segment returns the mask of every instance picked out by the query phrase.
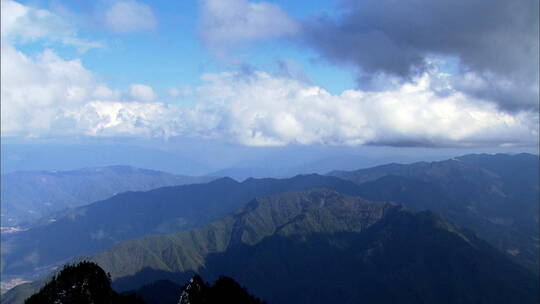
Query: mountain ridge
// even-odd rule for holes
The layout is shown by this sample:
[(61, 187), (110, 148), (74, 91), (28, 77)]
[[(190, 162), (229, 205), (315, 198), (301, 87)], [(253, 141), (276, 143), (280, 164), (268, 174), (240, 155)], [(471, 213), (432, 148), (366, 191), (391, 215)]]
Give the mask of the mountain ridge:
[[(144, 285), (147, 274), (152, 274), (154, 279), (172, 279), (178, 282), (195, 272), (210, 278), (223, 274), (233, 277), (258, 295), (270, 302), (283, 303), (322, 303), (330, 299), (327, 294), (317, 301), (312, 293), (308, 298), (297, 296), (290, 300), (292, 289), (299, 290), (291, 281), (306, 281), (301, 286), (313, 284), (306, 292), (310, 294), (321, 288), (320, 282), (309, 279), (310, 267), (322, 267), (315, 277), (329, 284), (320, 276), (333, 268), (355, 282), (367, 284), (367, 275), (359, 281), (350, 276), (366, 270), (377, 282), (385, 282), (385, 277), (397, 272), (401, 275), (384, 288), (368, 284), (377, 290), (397, 289), (398, 294), (404, 290), (396, 287), (413, 273), (434, 276), (454, 268), (448, 279), (461, 301), (454, 300), (446, 303), (471, 303), (480, 296), (486, 297), (494, 303), (504, 303), (513, 296), (520, 297), (528, 304), (536, 295), (534, 287), (538, 280), (533, 274), (516, 264), (471, 232), (462, 229), (430, 211), (413, 212), (400, 205), (367, 201), (328, 190), (312, 190), (303, 192), (292, 192), (256, 199), (230, 216), (206, 226), (172, 235), (151, 236), (121, 243), (94, 257), (94, 261), (111, 273), (114, 287), (124, 290)], [(445, 287), (431, 283), (421, 275), (417, 280), (424, 283), (407, 283), (415, 291), (411, 297), (405, 297), (404, 303), (417, 303), (418, 299), (441, 301), (444, 297), (426, 292), (428, 298), (423, 298), (424, 289), (420, 284), (427, 284), (447, 297)], [(468, 271), (468, 267), (476, 267), (478, 271), (468, 274), (475, 277), (462, 286), (458, 278)], [(498, 300), (489, 295), (489, 281), (504, 291)], [(263, 286), (273, 281), (280, 282), (290, 274), (294, 277), (270, 289)], [(376, 291), (368, 296), (389, 303), (395, 298), (381, 297)], [(340, 303), (355, 303), (357, 295), (340, 299)], [(483, 289), (478, 295), (473, 292), (474, 286)], [(401, 254), (415, 261), (411, 265)], [(330, 279), (335, 280), (336, 273), (329, 272)], [(136, 259), (125, 256), (122, 251), (132, 257), (136, 251)], [(381, 266), (390, 262), (395, 268)], [(524, 288), (511, 280), (523, 282)], [(151, 261), (145, 257), (159, 259)]]
[[(452, 193), (451, 188), (431, 180), (424, 180), (413, 177), (396, 175), (384, 173), (381, 177), (358, 184), (339, 178), (313, 174), (299, 175), (293, 178), (285, 179), (266, 178), (262, 179), (247, 179), (241, 183), (229, 178), (218, 179), (211, 183), (176, 187), (166, 187), (147, 192), (129, 192), (116, 197), (118, 209), (109, 209), (111, 201), (92, 203), (92, 210), (73, 215), (74, 220), (80, 219), (95, 211), (96, 206), (102, 209), (96, 218), (110, 214), (118, 214), (115, 220), (121, 220), (124, 216), (128, 223), (144, 223), (150, 218), (156, 217), (153, 212), (165, 213), (178, 221), (178, 216), (192, 216), (183, 209), (174, 209), (184, 205), (188, 192), (175, 192), (179, 189), (199, 189), (189, 195), (194, 195), (189, 204), (199, 207), (206, 206), (214, 211), (219, 209), (221, 213), (207, 214), (191, 224), (180, 221), (165, 225), (161, 222), (149, 223), (155, 226), (140, 225), (139, 230), (147, 233), (153, 229), (164, 229), (158, 233), (164, 233), (196, 227), (217, 219), (240, 207), (256, 197), (288, 191), (325, 188), (374, 201), (393, 201), (404, 204), (414, 210), (433, 210), (459, 225), (475, 230), (482, 237), (524, 266), (534, 271), (538, 262), (538, 246), (537, 237), (526, 230), (535, 227), (534, 223), (521, 227), (515, 227), (493, 221), (489, 214), (483, 214), (470, 208), (470, 203), (463, 199), (463, 193)], [(497, 174), (492, 171), (486, 174), (486, 170), (474, 164), (453, 160), (449, 160), (441, 163), (458, 168), (464, 168), (471, 172), (479, 172), (487, 182), (487, 186), (481, 183), (474, 189), (481, 199), (490, 198), (509, 189), (515, 193), (520, 189), (522, 182), (517, 182), (510, 187), (505, 186), (509, 179), (504, 176), (517, 176), (512, 173), (503, 174), (507, 167), (513, 168), (512, 161), (506, 161)], [(457, 184), (462, 183), (459, 173), (441, 177), (457, 180)], [(539, 191), (533, 187), (525, 198), (537, 197)], [(533, 171), (536, 164), (527, 162), (522, 167)], [(499, 190), (493, 194), (488, 191), (492, 186)], [(92, 228), (84, 233), (94, 233), (100, 229)], [(77, 232), (74, 225), (66, 231)], [(157, 203), (158, 194), (162, 195), (162, 202)], [(535, 160), (533, 155), (525, 155), (525, 158)], [(147, 217), (133, 217), (137, 212)], [(423, 162), (421, 166), (427, 166), (431, 163)], [(529, 187), (532, 183), (528, 180), (525, 186)], [(75, 234), (78, 240), (81, 234)], [(209, 197), (214, 203), (208, 202)], [(145, 208), (137, 209), (139, 205)], [(510, 159), (514, 157), (502, 157)], [(51, 237), (41, 237), (47, 239)]]
[[(525, 266), (538, 272), (539, 258), (538, 254), (539, 246), (539, 203), (540, 199), (539, 182), (539, 160), (537, 155), (522, 153), (517, 155), (495, 154), (471, 154), (443, 161), (414, 163), (409, 165), (393, 164), (352, 171), (333, 171), (329, 175), (352, 181), (364, 188), (363, 194), (368, 198), (378, 200), (388, 197), (388, 193), (381, 192), (377, 193), (365, 185), (373, 185), (390, 176), (397, 176), (416, 180), (432, 186), (417, 187), (420, 192), (436, 187), (440, 189), (430, 195), (422, 195), (409, 194), (408, 202), (402, 198), (403, 189), (397, 189), (389, 194), (394, 199), (412, 207), (427, 198), (446, 202), (443, 210), (436, 204), (424, 203), (421, 208), (428, 206), (459, 224), (475, 230), (500, 249), (514, 256)], [(409, 198), (415, 197), (416, 201)]]
[(19, 225), (38, 220), (43, 217), (55, 214), (70, 208), (74, 208), (107, 198), (121, 192), (137, 190), (149, 190), (165, 186), (207, 182), (216, 178), (206, 177), (197, 177), (172, 174), (160, 171), (117, 165), (119, 166), (88, 167), (75, 170), (55, 171), (51, 170), (31, 171), (19, 171), (2, 174), (1, 184), (2, 188), (1, 197), (3, 226), (10, 225)]
[[(96, 202), (86, 206), (76, 208), (54, 222), (12, 235), (4, 236), (2, 249), (4, 276), (28, 271), (34, 273), (34, 268), (46, 266), (66, 260), (76, 255), (92, 253), (105, 249), (116, 242), (155, 233), (167, 233), (184, 230), (208, 223), (229, 213), (256, 197), (291, 190), (300, 190), (323, 186), (350, 193), (356, 187), (353, 183), (334, 178), (317, 175), (306, 175), (283, 180), (275, 179), (248, 180), (242, 183), (226, 177), (204, 184), (195, 184), (180, 186), (170, 186), (143, 192), (125, 192), (114, 196), (106, 200)], [(26, 259), (36, 255), (38, 259), (31, 266)]]

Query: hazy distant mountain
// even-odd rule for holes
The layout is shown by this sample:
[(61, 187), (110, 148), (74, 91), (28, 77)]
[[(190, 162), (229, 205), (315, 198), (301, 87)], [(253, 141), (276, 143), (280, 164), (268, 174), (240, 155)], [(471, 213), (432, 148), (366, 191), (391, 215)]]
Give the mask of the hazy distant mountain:
[(192, 155), (160, 150), (158, 143), (149, 144), (145, 147), (139, 145), (126, 143), (122, 144), (117, 143), (105, 144), (86, 143), (77, 142), (72, 144), (66, 143), (16, 143), (12, 143), (8, 140), (3, 138), (1, 146), (2, 152), (0, 156), (1, 160), (0, 165), (3, 174), (20, 171), (55, 170), (63, 171), (86, 167), (100, 167), (114, 165), (124, 165), (188, 175), (201, 175), (211, 171), (209, 167), (199, 162)]
[(439, 162), (421, 162), (408, 165), (392, 164), (354, 171), (336, 171), (328, 174), (355, 182), (362, 187), (362, 196), (373, 200), (394, 200), (417, 210), (430, 209), (438, 212), (461, 225), (475, 230), (494, 245), (511, 255), (515, 256), (517, 261), (534, 270), (538, 270), (539, 230), (539, 159), (537, 155), (528, 154), (508, 155), (503, 154), (491, 155), (469, 155)]
[(115, 288), (126, 291), (162, 278), (182, 283), (196, 272), (207, 278), (215, 278), (220, 275), (231, 276), (258, 296), (272, 303), (521, 303), (536, 303), (538, 299), (538, 278), (477, 237), (470, 231), (461, 229), (431, 212), (413, 213), (396, 204), (371, 202), (330, 191), (319, 190), (306, 192), (281, 194), (254, 200), (233, 214), (204, 227), (175, 234), (152, 236), (120, 243), (92, 259), (111, 274)]
[[(2, 251), (4, 277), (19, 277), (26, 273), (36, 274), (36, 266), (44, 272), (48, 271), (44, 266), (56, 265), (76, 255), (98, 252), (120, 241), (151, 234), (176, 232), (206, 224), (223, 216), (256, 197), (290, 191), (298, 191), (316, 188), (332, 189), (347, 194), (378, 201), (393, 201), (402, 203), (414, 210), (433, 210), (460, 225), (474, 230), (496, 247), (513, 256), (515, 260), (534, 271), (538, 269), (538, 236), (537, 223), (538, 207), (537, 168), (537, 157), (532, 155), (500, 156), (501, 161), (517, 163), (501, 168), (514, 168), (522, 173), (508, 173), (504, 179), (498, 173), (501, 169), (491, 171), (463, 160), (450, 160), (441, 162), (383, 166), (359, 171), (363, 177), (362, 183), (356, 184), (338, 178), (315, 175), (306, 175), (288, 179), (249, 179), (242, 183), (225, 178), (206, 184), (164, 188), (146, 192), (132, 192), (119, 195), (107, 200), (76, 209), (65, 217), (42, 227), (22, 232), (4, 239)], [(504, 219), (512, 215), (517, 217), (513, 222)], [(521, 196), (521, 201), (507, 199)], [(517, 166), (523, 159), (525, 164)], [(472, 159), (471, 155), (462, 159)], [(492, 155), (485, 159), (494, 159)], [(401, 172), (401, 176), (393, 175)]]
[(27, 223), (66, 209), (77, 207), (107, 198), (118, 193), (128, 191), (142, 191), (167, 186), (206, 182), (214, 179), (210, 177), (195, 177), (169, 174), (164, 172), (136, 168), (128, 166), (110, 166), (108, 167), (89, 168), (67, 171), (24, 171), (5, 174), (1, 176), (1, 190), (2, 226), (13, 226)]
[(243, 181), (249, 178), (286, 178), (297, 174), (291, 174), (288, 170), (281, 168), (273, 168), (251, 167), (233, 167), (219, 170), (212, 173), (208, 174), (208, 176), (226, 176), (234, 179), (238, 181)]
[[(241, 164), (216, 171), (207, 175), (209, 176), (227, 176), (237, 180), (242, 181), (248, 178), (263, 178), (267, 177), (278, 178), (285, 178), (295, 176), (299, 174), (323, 174), (340, 169), (361, 168), (365, 168), (388, 163), (384, 158), (378, 158), (355, 155), (344, 154), (337, 156), (323, 158), (309, 161), (305, 163), (286, 166), (282, 166), (280, 161), (267, 161), (263, 164), (269, 167), (259, 166), (248, 166)], [(407, 161), (417, 160), (419, 158), (409, 158), (401, 157), (400, 160)], [(430, 157), (438, 160), (442, 157)]]
[(50, 271), (48, 267), (62, 263), (77, 255), (95, 253), (105, 249), (117, 242), (150, 234), (177, 232), (206, 224), (222, 217), (242, 206), (250, 200), (256, 197), (290, 191), (299, 191), (314, 188), (327, 188), (353, 194), (357, 187), (354, 183), (337, 178), (317, 175), (306, 175), (288, 179), (250, 179), (240, 183), (228, 178), (219, 179), (206, 184), (198, 184), (160, 188), (145, 192), (130, 192), (122, 193), (105, 200), (74, 209), (54, 222), (10, 235), (4, 235), (2, 241), (2, 264), (3, 278), (33, 276), (42, 272)]

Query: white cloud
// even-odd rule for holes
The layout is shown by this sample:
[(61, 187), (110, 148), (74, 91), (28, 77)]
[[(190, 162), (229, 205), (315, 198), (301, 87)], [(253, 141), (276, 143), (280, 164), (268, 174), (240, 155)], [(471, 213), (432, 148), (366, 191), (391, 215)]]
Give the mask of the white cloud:
[(203, 0), (201, 9), (202, 15), (202, 21), (200, 33), (203, 40), (217, 53), (223, 53), (226, 49), (245, 42), (249, 42), (272, 38), (277, 38), (284, 37), (296, 34), (299, 30), (298, 24), (285, 13), (280, 7), (270, 3), (264, 2), (251, 2), (243, 0)]
[(154, 101), (157, 97), (157, 95), (153, 89), (153, 88), (147, 85), (141, 84), (133, 84), (129, 87), (128, 92), (129, 95), (132, 99), (141, 101), (148, 102)]
[(35, 58), (31, 58), (20, 52), (10, 45), (2, 45), (1, 52), (1, 97), (2, 109), (1, 113), (2, 127), (2, 134), (21, 134), (32, 135), (36, 133), (44, 133), (51, 132), (51, 122), (61, 113), (61, 109), (73, 107), (84, 103), (93, 92), (96, 85), (93, 75), (83, 67), (79, 60), (66, 61), (60, 58), (52, 50), (46, 50)]
[(78, 60), (66, 61), (48, 50), (34, 60), (13, 49), (2, 48), (2, 60), (9, 57), (9, 64), (2, 66), (2, 135), (35, 136), (81, 135), (94, 136), (136, 136), (159, 137), (184, 136), (220, 138), (250, 146), (265, 146), (295, 144), (359, 145), (366, 144), (441, 146), (468, 146), (526, 144), (536, 143), (538, 139), (538, 114), (534, 112), (504, 113), (491, 103), (471, 99), (457, 90), (442, 97), (431, 89), (432, 76), (426, 74), (414, 84), (406, 84), (387, 92), (370, 92), (350, 90), (336, 96), (319, 87), (287, 77), (275, 77), (262, 72), (255, 72), (248, 76), (238, 73), (207, 74), (203, 76), (204, 84), (193, 91), (194, 106), (180, 106), (152, 101), (146, 93), (154, 91), (149, 87), (137, 84), (131, 88), (143, 88), (132, 102), (119, 102), (117, 93), (96, 81), (91, 73), (85, 69)]
[(29, 8), (16, 2), (8, 0), (1, 0), (1, 35), (4, 37), (11, 33), (15, 33), (21, 31), (16, 28), (20, 27), (21, 22), (17, 19), (23, 18), (28, 12)]
[(151, 30), (157, 28), (157, 20), (151, 7), (141, 2), (133, 0), (127, 0), (125, 1), (119, 1), (114, 3), (105, 13), (105, 22), (108, 28), (114, 32), (122, 34), (140, 31)]
[(465, 95), (455, 91), (442, 98), (430, 89), (431, 76), (426, 74), (414, 84), (406, 84), (387, 92), (368, 92), (357, 90), (346, 91), (339, 95), (333, 95), (321, 88), (288, 78), (278, 78), (258, 72), (248, 78), (232, 73), (205, 75), (206, 84), (198, 90), (199, 97), (205, 101), (192, 116), (205, 120), (212, 132), (223, 133), (241, 143), (247, 145), (322, 144), (353, 145), (364, 144), (415, 145), (469, 145), (533, 143), (538, 141), (538, 114), (531, 112), (512, 114), (501, 112), (493, 104), (477, 100), (472, 100)]
[[(378, 92), (351, 90), (335, 95), (301, 79), (288, 76), (273, 76), (263, 72), (206, 74), (202, 77), (203, 85), (190, 91), (193, 104), (189, 106), (172, 105), (159, 102), (153, 88), (143, 84), (134, 84), (129, 89), (130, 102), (122, 102), (121, 93), (98, 81), (92, 72), (87, 70), (78, 59), (65, 60), (51, 50), (45, 50), (36, 56), (27, 56), (8, 42), (15, 37), (19, 39), (57, 39), (46, 32), (25, 31), (18, 16), (27, 16), (28, 7), (6, 0), (2, 4), (2, 14), (13, 12), (7, 20), (2, 19), (1, 73), (1, 136), (141, 136), (158, 137), (185, 136), (219, 138), (251, 146), (265, 146), (295, 144), (357, 145), (368, 144), (440, 146), (467, 146), (529, 144), (538, 144), (539, 113), (523, 110), (512, 113), (504, 112), (488, 101), (471, 97), (454, 87), (455, 83), (433, 73), (426, 73), (412, 83), (398, 84), (393, 88)], [(269, 3), (248, 4), (250, 10), (267, 9)], [(471, 88), (485, 86), (480, 79), (468, 82)], [(30, 24), (40, 24), (39, 18), (30, 18)], [(248, 2), (236, 1), (244, 6)]]
[[(79, 59), (65, 60), (60, 57), (51, 49), (46, 49), (31, 58), (16, 48), (15, 44), (19, 42), (23, 43), (40, 39), (47, 41), (57, 41), (82, 47), (77, 37), (75, 28), (56, 15), (46, 10), (29, 7), (10, 0), (2, 0), (1, 89), (1, 136), (46, 136), (91, 134), (96, 136), (101, 127), (100, 115), (94, 117), (88, 109), (95, 104), (101, 104), (101, 110), (106, 104), (116, 105), (121, 97), (120, 91), (111, 89), (104, 84), (98, 82), (93, 74), (84, 67)], [(125, 107), (145, 108), (142, 103), (154, 100), (157, 96), (151, 87), (141, 84), (130, 86), (129, 94), (136, 100)], [(119, 115), (122, 120), (134, 116), (124, 109)], [(132, 121), (133, 125), (140, 124), (145, 115), (138, 115), (138, 121)], [(74, 115), (74, 113), (88, 113), (86, 117)], [(120, 128), (121, 132), (126, 132), (125, 128)], [(106, 124), (103, 128), (114, 126)]]
[(193, 95), (193, 91), (192, 87), (188, 86), (184, 86), (177, 88), (175, 87), (169, 88), (168, 93), (169, 96), (173, 98), (183, 98), (188, 97)]
[(175, 125), (174, 118), (175, 111), (163, 103), (151, 102), (156, 97), (152, 87), (139, 84), (131, 86), (129, 91), (134, 101), (122, 102), (119, 90), (113, 90), (96, 80), (95, 76), (83, 66), (79, 60), (64, 60), (50, 50), (45, 50), (35, 58), (29, 57), (8, 45), (3, 45), (1, 56), (1, 128), (2, 136), (18, 136), (29, 137), (78, 135), (99, 136), (143, 136), (164, 137), (176, 134), (178, 127), (170, 127)]
[(30, 42), (40, 39), (46, 39), (50, 41), (56, 41), (68, 45), (76, 46), (83, 53), (89, 49), (102, 47), (101, 42), (88, 41), (78, 38), (76, 28), (71, 24), (53, 12), (46, 10), (23, 5), (17, 2), (9, 0), (1, 0), (1, 30), (2, 44), (11, 44), (19, 42), (23, 43)]
[(94, 90), (92, 96), (94, 98), (98, 100), (117, 100), (120, 98), (121, 94), (118, 90), (113, 90), (108, 87), (105, 85), (98, 85)]
[(70, 126), (75, 126), (74, 132), (69, 135), (108, 136), (134, 136), (157, 137), (166, 137), (178, 135), (178, 127), (174, 117), (175, 111), (165, 104), (161, 103), (150, 103), (132, 102), (128, 103), (105, 101), (90, 101), (80, 108), (64, 112), (60, 123)]

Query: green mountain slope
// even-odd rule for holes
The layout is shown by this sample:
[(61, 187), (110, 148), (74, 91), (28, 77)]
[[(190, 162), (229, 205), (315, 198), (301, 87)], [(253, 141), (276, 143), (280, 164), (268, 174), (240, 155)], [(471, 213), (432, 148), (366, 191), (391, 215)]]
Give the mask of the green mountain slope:
[(205, 227), (170, 235), (153, 236), (123, 242), (94, 257), (94, 261), (111, 273), (114, 287), (120, 290), (133, 289), (159, 279), (167, 279), (182, 283), (196, 272), (210, 279), (222, 275), (231, 276), (255, 294), (272, 303), (495, 303), (535, 303), (538, 299), (538, 278), (468, 231), (460, 229), (431, 212), (414, 213), (392, 203), (375, 203), (329, 191), (311, 191), (299, 193), (287, 193), (255, 200), (237, 212)]
[(488, 217), (491, 221), (518, 228), (525, 231), (537, 230), (538, 225), (539, 195), (539, 159), (537, 155), (527, 154), (510, 155), (500, 154), (492, 155), (483, 154), (479, 155), (468, 155), (449, 160), (429, 163), (423, 162), (406, 165), (392, 164), (354, 171), (335, 171), (328, 174), (334, 176), (349, 180), (359, 184), (391, 175), (412, 178), (434, 184), (450, 193), (471, 209)]
[[(97, 256), (96, 261), (106, 266), (113, 279), (135, 275), (139, 271), (147, 267), (152, 269), (171, 272), (195, 270), (202, 266), (205, 258), (209, 253), (222, 252), (232, 244), (241, 243), (252, 245), (273, 234), (277, 231), (286, 232), (288, 228), (284, 227), (291, 221), (295, 221), (295, 225), (306, 225), (306, 231), (359, 231), (368, 224), (374, 222), (383, 214), (385, 209), (394, 205), (370, 203), (360, 204), (361, 200), (353, 197), (343, 198), (336, 194), (334, 198), (318, 192), (298, 193), (288, 193), (269, 198), (256, 199), (235, 213), (201, 228), (179, 233), (159, 236), (152, 236), (123, 242)], [(360, 222), (357, 217), (363, 215), (367, 217), (365, 221)], [(324, 222), (318, 223), (317, 218), (325, 218)], [(370, 212), (374, 207), (378, 212)], [(347, 204), (351, 205), (351, 209), (347, 209)], [(318, 196), (320, 201), (315, 204)], [(343, 214), (345, 209), (348, 214)]]
[(336, 178), (317, 175), (306, 175), (288, 179), (251, 179), (239, 183), (227, 177), (204, 184), (196, 184), (161, 188), (145, 192), (126, 192), (96, 203), (74, 209), (54, 222), (14, 234), (3, 236), (2, 243), (2, 269), (4, 278), (39, 274), (39, 268), (49, 272), (50, 267), (63, 263), (78, 255), (94, 253), (101, 251), (120, 241), (153, 234), (177, 232), (206, 224), (228, 214), (256, 197), (288, 191), (299, 191), (313, 188), (324, 187), (352, 194), (358, 186), (353, 183)]
[[(206, 184), (162, 188), (147, 192), (133, 192), (121, 194), (107, 200), (79, 208), (53, 223), (3, 238), (2, 257), (4, 278), (47, 273), (51, 267), (69, 260), (76, 255), (94, 253), (105, 249), (117, 242), (152, 234), (177, 232), (206, 224), (227, 214), (254, 198), (289, 191), (298, 191), (315, 188), (326, 188), (376, 201), (392, 201), (401, 203), (414, 210), (432, 210), (460, 225), (473, 230), (486, 240), (521, 264), (534, 271), (538, 270), (538, 211), (538, 189), (537, 156), (524, 154), (515, 156), (507, 155), (471, 155), (448, 161), (407, 165), (390, 165), (346, 173), (342, 178), (316, 175), (306, 175), (288, 179), (249, 179), (241, 183), (225, 178)], [(360, 183), (355, 184), (343, 178), (347, 178)]]
[(539, 159), (537, 155), (527, 154), (510, 155), (500, 154), (492, 155), (483, 154), (479, 155), (468, 155), (445, 161), (428, 163), (424, 162), (407, 165), (393, 164), (354, 171), (336, 171), (328, 174), (355, 182), (363, 188), (361, 192), (364, 197), (375, 200), (393, 200), (405, 204), (409, 207), (418, 210), (428, 209), (436, 211), (460, 225), (474, 230), (496, 247), (515, 257), (516, 261), (533, 270), (538, 271), (539, 263), (538, 253), (539, 247)]

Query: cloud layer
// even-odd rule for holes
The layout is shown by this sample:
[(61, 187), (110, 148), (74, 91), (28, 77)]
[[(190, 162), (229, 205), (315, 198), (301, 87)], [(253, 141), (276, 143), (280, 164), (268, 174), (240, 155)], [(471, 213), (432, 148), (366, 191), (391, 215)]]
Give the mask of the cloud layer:
[(362, 74), (361, 82), (381, 73), (389, 74), (409, 80), (431, 68), (429, 61), (434, 55), (458, 59), (460, 77), (466, 74), (482, 84), (474, 88), (462, 87), (465, 92), (480, 98), (489, 97), (505, 109), (531, 108), (538, 109), (539, 53), (538, 0), (507, 1), (503, 0), (455, 1), (435, 1), (427, 0), (394, 2), (373, 0), (361, 1), (346, 0), (341, 2), (342, 14), (338, 17), (332, 18), (323, 16), (312, 18), (304, 23), (302, 39), (306, 45), (318, 51), (325, 58), (334, 62), (355, 66)]
[(202, 130), (205, 134), (222, 133), (246, 145), (326, 144), (347, 145), (367, 144), (439, 146), (454, 145), (514, 144), (535, 142), (537, 134), (538, 117), (530, 113), (508, 114), (500, 111), (492, 104), (470, 99), (460, 92), (453, 92), (442, 98), (431, 89), (432, 75), (425, 74), (413, 84), (405, 84), (393, 90), (384, 92), (369, 92), (358, 90), (350, 90), (334, 96), (322, 88), (288, 78), (277, 77), (261, 72), (256, 72), (249, 76), (233, 73), (214, 74), (205, 76), (206, 84), (197, 90), (203, 105), (190, 111), (186, 117), (196, 117), (194, 123), (201, 119), (206, 122)]
[(213, 51), (219, 55), (223, 55), (228, 49), (244, 43), (290, 36), (296, 34), (300, 26), (279, 7), (267, 2), (250, 2), (243, 0), (201, 0), (201, 25), (200, 34), (202, 39)]
[(115, 1), (109, 9), (105, 12), (104, 19), (106, 26), (115, 33), (124, 34), (139, 31), (152, 30), (157, 27), (157, 20), (151, 7), (141, 2), (134, 0)]
[(157, 97), (157, 95), (153, 89), (153, 88), (147, 85), (141, 84), (132, 84), (129, 88), (128, 93), (130, 97), (134, 100), (144, 101), (145, 102), (149, 102), (154, 101)]
[(256, 71), (248, 75), (237, 73), (208, 74), (203, 76), (204, 84), (194, 90), (192, 99), (196, 100), (195, 106), (183, 107), (153, 101), (154, 97), (152, 88), (142, 85), (133, 85), (128, 92), (135, 101), (122, 102), (118, 93), (99, 83), (77, 60), (65, 61), (50, 51), (46, 51), (35, 59), (29, 58), (13, 49), (3, 49), (2, 58), (10, 58), (8, 67), (2, 64), (2, 135), (22, 136), (135, 136), (158, 137), (185, 136), (222, 139), (250, 146), (271, 146), (292, 144), (375, 145), (460, 146), (535, 144), (538, 136), (538, 115), (528, 112), (510, 114), (499, 111), (493, 104), (471, 99), (456, 90), (442, 97), (432, 90), (432, 85), (438, 75), (424, 74), (413, 84), (405, 84), (393, 90), (382, 92), (350, 90), (334, 96), (322, 88), (288, 77), (279, 77)]
[(1, 0), (1, 34), (2, 44), (24, 43), (39, 40), (53, 41), (76, 47), (83, 53), (89, 49), (102, 47), (101, 42), (88, 41), (78, 38), (76, 27), (65, 19), (47, 10), (26, 6), (14, 1), (8, 0)]
[[(310, 145), (474, 146), (532, 145), (538, 144), (539, 115), (528, 107), (520, 106), (509, 112), (499, 106), (503, 97), (511, 99), (519, 95), (510, 94), (521, 76), (527, 74), (527, 67), (504, 76), (505, 66), (467, 63), (471, 70), (451, 75), (440, 70), (424, 58), (427, 53), (419, 52), (419, 61), (396, 58), (410, 63), (394, 71), (382, 58), (380, 67), (374, 62), (373, 71), (383, 70), (387, 77), (408, 77), (408, 82), (397, 81), (385, 90), (350, 89), (339, 94), (332, 94), (300, 77), (289, 67), (274, 75), (255, 70), (248, 73), (235, 72), (204, 74), (200, 87), (170, 90), (170, 95), (178, 98), (189, 96), (191, 105), (182, 106), (161, 102), (153, 88), (144, 84), (133, 84), (125, 91), (116, 90), (103, 83), (77, 59), (67, 60), (48, 48), (32, 57), (14, 47), (16, 40), (46, 39), (74, 45), (64, 37), (77, 40), (76, 31), (68, 27), (64, 34), (44, 27), (36, 32), (26, 25), (40, 24), (41, 16), (56, 17), (49, 11), (32, 12), (31, 8), (6, 0), (2, 4), (1, 93), (1, 136), (42, 137), (73, 136), (136, 136), (164, 138), (178, 136), (220, 139), (249, 146)], [(218, 31), (221, 38), (208, 38), (217, 45), (223, 43), (221, 35), (227, 35), (235, 43), (292, 34), (296, 25), (276, 6), (262, 2), (256, 3), (234, 0), (244, 17), (234, 15), (230, 7), (220, 7), (221, 2), (205, 1), (206, 8), (222, 17), (221, 25), (232, 30), (225, 34), (209, 25), (208, 31)], [(521, 91), (525, 99), (538, 92), (538, 87), (525, 81), (522, 85), (531, 89)], [(328, 26), (327, 31), (342, 27), (351, 16), (344, 15), (335, 28)], [(277, 21), (274, 29), (265, 29), (272, 21)], [(253, 32), (239, 30), (250, 25)], [(363, 67), (363, 59), (355, 63)], [(416, 68), (412, 74), (408, 65)], [(351, 34), (357, 29), (352, 24)]]
[(503, 0), (467, 0), (445, 1), (419, 0), (414, 1), (340, 0), (336, 15), (315, 15), (302, 20), (295, 20), (287, 15), (285, 11), (273, 4), (240, 0), (203, 0), (201, 6), (201, 37), (215, 54), (221, 55), (232, 47), (251, 42), (286, 37), (301, 48), (313, 49), (325, 60), (358, 71), (358, 88), (373, 90), (385, 90), (393, 85), (411, 81), (442, 63), (452, 68), (453, 87), (474, 98), (493, 102), (506, 111), (518, 111), (522, 109), (538, 110), (539, 54), (539, 41), (538, 0), (507, 1)]

